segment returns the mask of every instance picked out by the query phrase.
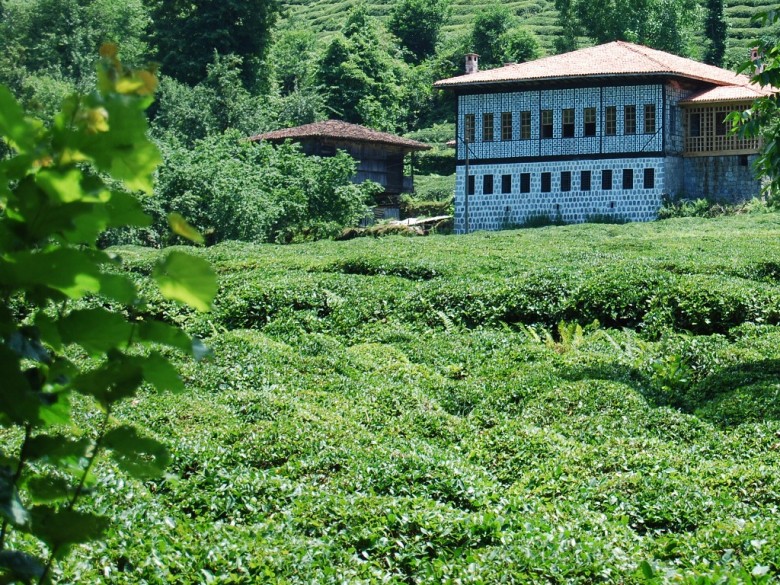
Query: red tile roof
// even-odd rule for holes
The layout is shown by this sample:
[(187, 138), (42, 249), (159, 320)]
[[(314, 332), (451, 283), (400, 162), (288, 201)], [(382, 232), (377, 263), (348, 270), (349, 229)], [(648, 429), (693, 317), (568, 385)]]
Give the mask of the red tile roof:
[(308, 138), (328, 138), (350, 142), (353, 141), (382, 144), (400, 147), (405, 150), (412, 151), (429, 150), (431, 147), (423, 143), (391, 134), (377, 131), (358, 125), (336, 120), (329, 120), (265, 133), (250, 137), (249, 141), (258, 141), (263, 140), (273, 142), (288, 140), (298, 140)]
[(721, 86), (706, 90), (689, 98), (680, 101), (681, 104), (688, 104), (711, 103), (741, 101), (752, 101), (757, 98), (773, 94), (773, 89), (769, 88), (762, 88), (756, 85), (750, 85), (748, 86)]
[(744, 86), (750, 83), (748, 78), (720, 68), (639, 45), (622, 41), (617, 41), (519, 64), (514, 64), (438, 81), (434, 85), (438, 88), (451, 88), (509, 82), (518, 82), (538, 80), (552, 80), (576, 77), (597, 77), (663, 75), (681, 77), (703, 81), (718, 85), (733, 85)]

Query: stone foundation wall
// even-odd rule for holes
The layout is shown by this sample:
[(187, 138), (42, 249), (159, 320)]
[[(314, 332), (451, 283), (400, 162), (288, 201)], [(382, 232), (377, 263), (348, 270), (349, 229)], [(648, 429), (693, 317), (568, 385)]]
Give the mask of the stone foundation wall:
[[(469, 196), (469, 231), (505, 229), (518, 226), (535, 216), (544, 215), (570, 223), (584, 222), (595, 216), (607, 216), (630, 221), (646, 221), (655, 219), (664, 191), (666, 168), (665, 159), (658, 157), (641, 158), (527, 163), (471, 165), (470, 172), (475, 178), (475, 193)], [(462, 234), (465, 230), (465, 167), (458, 165), (456, 180), (455, 215), (455, 231)], [(612, 170), (612, 190), (602, 190), (601, 173), (605, 169)], [(591, 170), (591, 191), (581, 190), (580, 178), (582, 170)], [(494, 194), (483, 194), (483, 176), (493, 174)], [(564, 170), (571, 172), (571, 191), (561, 191), (561, 174)], [(543, 172), (551, 172), (551, 192), (541, 192), (541, 176)], [(520, 177), (522, 173), (530, 173), (530, 193), (520, 193)], [(623, 169), (633, 169), (633, 189), (623, 188)], [(644, 188), (644, 171), (647, 167), (654, 169), (654, 187)], [(512, 193), (501, 193), (503, 174), (512, 176)]]
[(755, 178), (752, 165), (758, 155), (731, 155), (723, 156), (690, 157), (684, 159), (684, 187), (682, 195), (688, 198), (704, 198), (731, 203), (735, 203), (750, 199), (760, 194), (760, 181)]

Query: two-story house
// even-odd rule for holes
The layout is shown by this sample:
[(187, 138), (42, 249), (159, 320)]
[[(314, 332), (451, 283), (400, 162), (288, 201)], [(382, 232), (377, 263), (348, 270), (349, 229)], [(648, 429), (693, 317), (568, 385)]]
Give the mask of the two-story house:
[(664, 195), (709, 198), (734, 201), (758, 195), (761, 186), (750, 168), (760, 144), (733, 136), (724, 118), (729, 112), (748, 108), (754, 98), (768, 93), (747, 79), (730, 71), (635, 44), (619, 41), (527, 62), (479, 72), (477, 55), (466, 55), (466, 74), (436, 82), (435, 87), (453, 91), (457, 102), (456, 132), (457, 166), (455, 206), (455, 231), (491, 230), (522, 223), (532, 216), (545, 215), (568, 222), (581, 222), (597, 215), (635, 221), (654, 220)]

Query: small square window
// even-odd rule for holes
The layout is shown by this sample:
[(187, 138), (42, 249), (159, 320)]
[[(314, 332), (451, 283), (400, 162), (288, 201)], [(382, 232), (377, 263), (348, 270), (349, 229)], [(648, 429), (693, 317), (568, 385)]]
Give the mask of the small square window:
[(610, 136), (616, 135), (617, 131), (617, 106), (607, 106), (605, 109), (605, 135)]
[(656, 131), (656, 109), (655, 104), (646, 104), (644, 107), (644, 134), (654, 134)]
[(531, 177), (530, 173), (521, 173), (520, 178), (520, 193), (530, 193), (531, 189)]
[(551, 183), (551, 172), (542, 172), (541, 175), (541, 191), (546, 193), (551, 192), (552, 188)]
[(504, 174), (502, 177), (502, 194), (508, 194), (512, 192), (512, 176), (508, 174)]
[(602, 190), (612, 190), (612, 180), (613, 176), (612, 174), (612, 170), (606, 169), (602, 171), (602, 177), (601, 175), (602, 183)]
[(464, 132), (464, 136), (465, 142), (470, 143), (475, 142), (475, 114), (465, 114)]
[(596, 136), (596, 107), (589, 107), (584, 109), (584, 136), (589, 137)]
[(470, 195), (474, 195), (475, 193), (475, 176), (473, 175), (469, 175), (468, 178), (468, 194)]
[(623, 190), (629, 190), (634, 188), (634, 176), (633, 169), (623, 169)]
[(580, 177), (580, 190), (585, 191), (591, 191), (591, 170), (582, 170)]
[(493, 175), (483, 175), (483, 194), (488, 195), (493, 194)]
[(575, 109), (562, 109), (562, 136), (565, 138), (571, 138), (575, 136)]
[(655, 168), (645, 168), (643, 174), (643, 185), (644, 189), (653, 189), (655, 186)]
[(553, 138), (553, 110), (541, 110), (541, 138)]
[(492, 142), (494, 138), (494, 130), (493, 126), (494, 122), (494, 117), (493, 113), (484, 113), (482, 119), (483, 124), (482, 131), (482, 138), (484, 142)]
[(520, 114), (520, 140), (527, 140), (531, 139), (531, 111), (521, 111)]
[(626, 105), (624, 108), (624, 134), (629, 135), (636, 134), (636, 106), (632, 105)]
[(501, 133), (502, 141), (509, 141), (513, 140), (512, 112), (502, 112), (501, 117)]
[(561, 186), (561, 191), (566, 192), (571, 191), (571, 171), (563, 171), (560, 176)]

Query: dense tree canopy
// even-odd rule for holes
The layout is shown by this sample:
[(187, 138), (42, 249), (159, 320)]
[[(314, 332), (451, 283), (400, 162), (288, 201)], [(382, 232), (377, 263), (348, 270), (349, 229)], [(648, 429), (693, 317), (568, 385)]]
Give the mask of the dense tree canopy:
[(477, 14), (471, 34), (471, 50), (479, 54), (481, 65), (485, 67), (493, 67), (501, 65), (506, 62), (524, 62), (538, 57), (541, 53), (540, 46), (533, 35), (519, 26), (518, 19), (508, 7), (498, 4), (493, 4)]
[(215, 51), (222, 55), (233, 54), (243, 57), (242, 78), (246, 87), (252, 87), (262, 75), (261, 64), (270, 43), (271, 29), (276, 21), (280, 8), (279, 0), (148, 0), (151, 7), (152, 24), (152, 40), (164, 73), (187, 83), (197, 83), (205, 76), (208, 64), (212, 62)]
[(449, 14), (450, 8), (450, 0), (399, 0), (393, 8), (388, 26), (389, 30), (394, 34), (417, 61), (427, 58), (433, 54), (440, 36), (441, 28)]
[(707, 0), (705, 26), (704, 33), (707, 44), (707, 48), (704, 57), (704, 62), (722, 67), (727, 47), (727, 31), (728, 29), (724, 13), (724, 0)]

